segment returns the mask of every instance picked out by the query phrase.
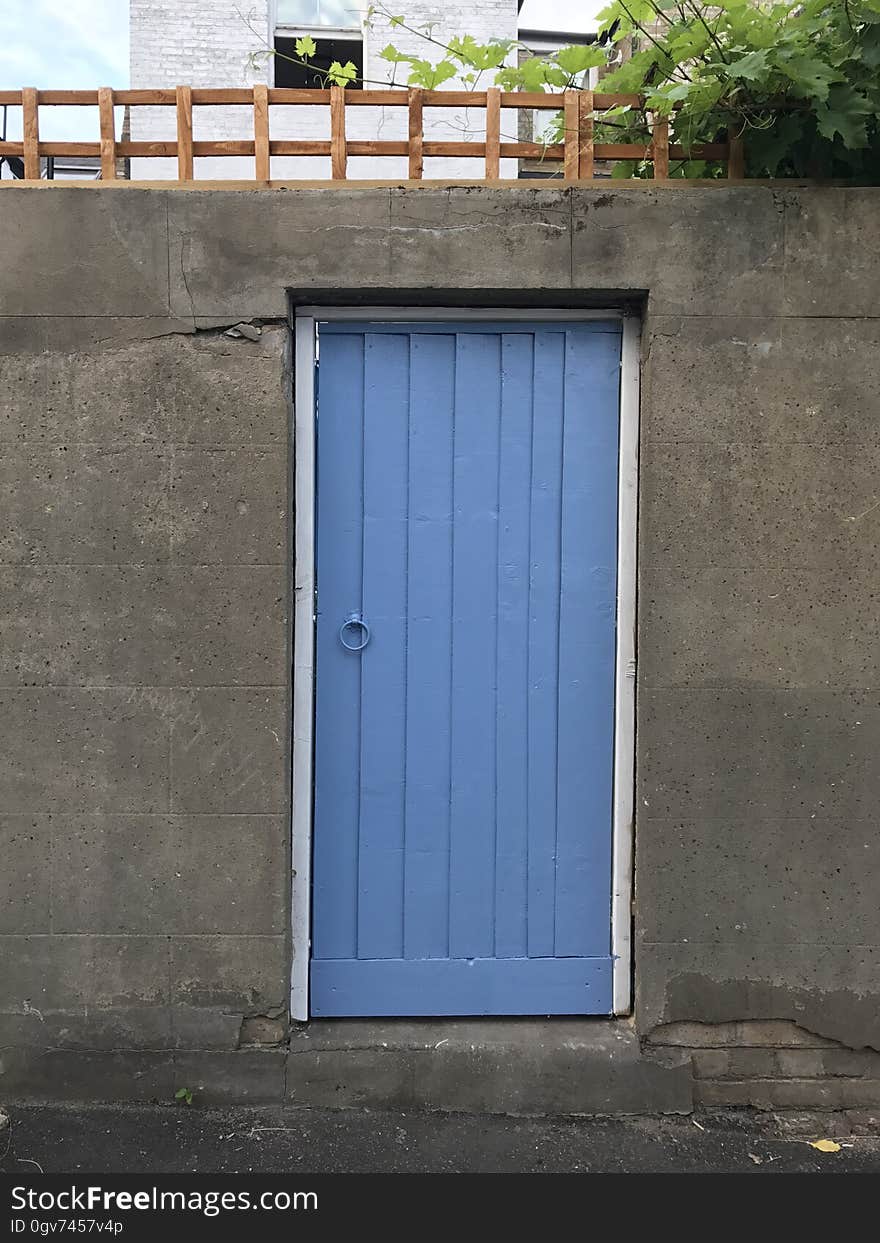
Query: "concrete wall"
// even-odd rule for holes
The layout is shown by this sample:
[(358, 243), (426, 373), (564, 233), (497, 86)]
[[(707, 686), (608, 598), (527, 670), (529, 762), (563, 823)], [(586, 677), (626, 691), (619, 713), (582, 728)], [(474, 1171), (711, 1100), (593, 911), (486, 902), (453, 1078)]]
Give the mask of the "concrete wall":
[[(273, 45), (273, 6), (266, 0), (242, 5), (226, 0), (130, 0), (130, 79), (132, 88), (171, 87), (184, 83), (198, 87), (245, 87), (274, 82), (274, 64), (271, 56), (254, 62), (251, 55)], [(514, 0), (456, 0), (452, 4), (435, 0), (413, 0), (406, 8), (407, 23), (416, 28), (432, 23), (437, 40), (468, 33), (480, 41), (517, 38), (517, 7)], [(379, 14), (363, 25), (368, 4), (351, 4), (351, 28), (363, 37), (364, 75), (374, 90), (391, 81), (406, 82), (405, 66), (393, 66), (378, 55), (390, 41), (401, 50), (435, 62), (442, 53), (415, 34), (393, 27)], [(273, 140), (328, 140), (330, 131), (329, 107), (270, 107), (270, 132)], [(406, 141), (407, 109), (360, 107), (347, 111), (346, 130), (349, 140)], [(425, 136), (432, 141), (483, 141), (485, 133), (485, 111), (479, 108), (456, 110), (426, 108), (423, 120)], [(194, 111), (194, 139), (253, 139), (253, 110), (247, 107), (196, 107)], [(173, 107), (137, 107), (131, 113), (132, 138), (138, 141), (173, 140), (176, 133)], [(195, 161), (196, 179), (254, 179), (253, 157), (198, 157)], [(330, 157), (272, 157), (272, 178), (330, 179)], [(401, 157), (350, 157), (348, 178), (372, 179), (407, 177), (407, 160)], [(482, 159), (425, 158), (424, 177), (481, 177), (485, 168)], [(137, 180), (177, 179), (176, 159), (133, 159), (131, 177)], [(502, 115), (502, 135), (516, 141), (518, 117), (505, 109)], [(516, 161), (504, 160), (501, 175), (516, 177)], [(443, 89), (461, 89), (462, 84), (453, 78)], [(313, 32), (319, 47), (322, 32)]]
[[(2, 887), (0, 993), (1, 1092), (161, 1097), (196, 1073), (219, 1094), (280, 1094), (286, 1061), (283, 1041), (288, 975), (290, 540), (287, 293), (304, 300), (537, 306), (630, 303), (644, 308), (637, 767), (636, 1024), (648, 1047), (694, 1058), (703, 1100), (855, 1104), (880, 1100), (880, 978), (877, 554), (880, 537), (880, 190), (792, 187), (430, 188), (203, 191), (10, 187), (2, 193), (9, 248), (0, 278), (2, 488), (0, 666)], [(226, 337), (221, 329), (246, 319), (261, 324), (258, 341)]]

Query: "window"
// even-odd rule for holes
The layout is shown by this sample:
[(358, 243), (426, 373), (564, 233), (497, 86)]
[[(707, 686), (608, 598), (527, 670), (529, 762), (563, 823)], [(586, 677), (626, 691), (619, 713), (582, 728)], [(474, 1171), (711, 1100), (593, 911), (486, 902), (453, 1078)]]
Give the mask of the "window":
[[(277, 0), (275, 37), (274, 44), (277, 55), (274, 59), (274, 83), (276, 87), (299, 88), (316, 88), (325, 86), (324, 75), (333, 61), (355, 63), (358, 77), (357, 88), (363, 73), (363, 45), (361, 35), (361, 23), (364, 5), (360, 0)], [(308, 65), (297, 64), (284, 57), (296, 58), (295, 43), (298, 35), (311, 32), (318, 49), (316, 55), (310, 58)], [(325, 38), (322, 28), (328, 32)]]
[(357, 0), (277, 0), (276, 22), (279, 26), (306, 27), (327, 26), (339, 29), (360, 29), (362, 7)]
[(341, 38), (334, 31), (334, 37), (326, 38), (316, 35), (317, 54), (309, 59), (308, 66), (294, 63), (284, 57), (296, 57), (295, 37), (275, 36), (275, 50), (281, 54), (274, 57), (274, 83), (276, 87), (291, 88), (323, 88), (326, 84), (324, 76), (332, 62), (338, 61), (343, 65), (350, 61), (356, 65), (358, 80), (346, 89), (360, 89), (363, 72), (363, 60), (362, 41), (358, 38)]

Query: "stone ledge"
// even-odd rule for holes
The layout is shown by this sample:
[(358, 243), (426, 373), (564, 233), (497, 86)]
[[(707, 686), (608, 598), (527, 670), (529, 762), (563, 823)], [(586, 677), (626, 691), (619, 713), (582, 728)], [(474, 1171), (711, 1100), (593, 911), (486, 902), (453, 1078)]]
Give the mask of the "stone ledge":
[(316, 1022), (294, 1032), (291, 1039), (287, 1084), (288, 1102), (307, 1106), (392, 1108), (529, 1115), (644, 1113), (683, 1113), (692, 1109), (692, 1077), (689, 1057), (672, 1051), (645, 1056), (632, 1025), (624, 1020), (530, 1020), (400, 1022)]

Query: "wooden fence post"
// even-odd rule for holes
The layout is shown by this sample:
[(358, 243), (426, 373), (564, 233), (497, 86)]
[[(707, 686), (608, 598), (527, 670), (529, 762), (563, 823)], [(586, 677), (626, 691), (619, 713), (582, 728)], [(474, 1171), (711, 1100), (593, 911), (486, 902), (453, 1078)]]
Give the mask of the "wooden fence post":
[(729, 136), (728, 149), (728, 179), (735, 180), (740, 180), (744, 178), (745, 174), (744, 144), (742, 137)]
[(178, 177), (179, 181), (191, 181), (194, 177), (192, 99), (192, 88), (188, 86), (176, 86), (176, 95)]
[(580, 158), (579, 154), (580, 140), (579, 127), (580, 123), (579, 104), (579, 91), (569, 89), (564, 92), (564, 181), (577, 181), (579, 174)]
[(21, 93), (22, 97), (23, 123), (23, 149), (24, 175), (26, 180), (40, 180), (41, 174), (40, 164), (39, 141), (38, 98), (36, 88), (23, 88)]
[(100, 138), (101, 180), (116, 180), (116, 153), (115, 122), (113, 92), (111, 88), (103, 87), (98, 90)]
[(408, 92), (408, 177), (413, 180), (420, 180), (423, 176), (423, 97), (422, 90), (418, 88), (410, 88)]
[(499, 88), (490, 88), (487, 91), (486, 120), (485, 178), (489, 181), (499, 180), (500, 174), (501, 108), (500, 103), (501, 93)]
[(331, 175), (334, 180), (346, 180), (347, 162), (345, 124), (345, 88), (335, 85), (330, 87), (331, 141)]
[(267, 84), (255, 84), (253, 89), (254, 95), (254, 108), (255, 176), (257, 181), (270, 181), (269, 116), (268, 89)]
[(667, 118), (655, 115), (652, 118), (652, 147), (653, 175), (655, 180), (667, 180), (669, 176), (669, 123)]
[(594, 175), (594, 105), (593, 92), (585, 90), (580, 92), (579, 103), (579, 134), (580, 138), (579, 153), (579, 168), (578, 173), (579, 179), (592, 179)]

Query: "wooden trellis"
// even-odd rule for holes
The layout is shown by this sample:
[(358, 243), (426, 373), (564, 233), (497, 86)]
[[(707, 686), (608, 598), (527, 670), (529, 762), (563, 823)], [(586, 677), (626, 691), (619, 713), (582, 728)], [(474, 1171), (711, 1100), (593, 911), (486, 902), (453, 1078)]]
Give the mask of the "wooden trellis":
[[(244, 89), (201, 89), (184, 86), (168, 89), (35, 90), (0, 91), (0, 104), (22, 108), (22, 140), (0, 142), (0, 155), (21, 157), (26, 181), (41, 179), (41, 157), (100, 157), (102, 181), (115, 181), (119, 158), (177, 158), (179, 183), (193, 182), (195, 157), (254, 157), (256, 182), (270, 181), (272, 157), (330, 156), (332, 180), (346, 181), (348, 157), (407, 157), (409, 179), (421, 180), (425, 157), (483, 158), (487, 183), (499, 180), (501, 159), (538, 159), (560, 167), (564, 182), (592, 180), (597, 161), (646, 160), (652, 163), (654, 180), (668, 179), (670, 160), (695, 159), (725, 162), (730, 179), (743, 178), (742, 144), (738, 139), (687, 148), (670, 143), (668, 119), (655, 115), (650, 117), (652, 140), (647, 144), (594, 142), (595, 113), (616, 106), (644, 107), (640, 96), (573, 90), (557, 94), (504, 92), (494, 87), (482, 92), (407, 90), (284, 89), (259, 85)], [(41, 106), (97, 106), (99, 114), (99, 142), (41, 142), (39, 123)], [(114, 111), (116, 107), (168, 106), (176, 111), (176, 139), (168, 141), (133, 141), (116, 139)], [(193, 140), (193, 107), (245, 105), (253, 110), (253, 139)], [(564, 112), (564, 142), (557, 144), (502, 140), (502, 108)], [(408, 109), (407, 140), (350, 140), (345, 132), (348, 110), (363, 107), (399, 107)], [(485, 141), (435, 141), (424, 138), (423, 114), (426, 108), (484, 109)], [(269, 106), (319, 106), (329, 107), (329, 136), (325, 139), (271, 139)]]

